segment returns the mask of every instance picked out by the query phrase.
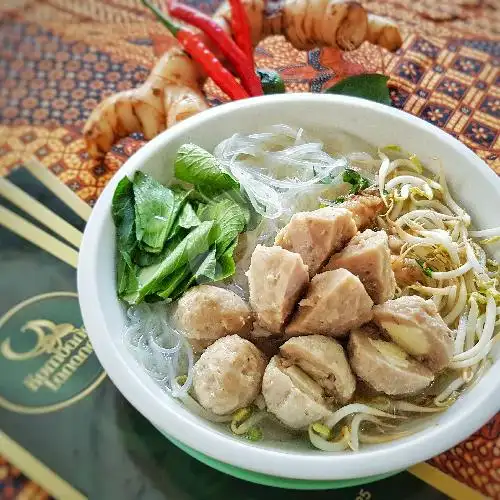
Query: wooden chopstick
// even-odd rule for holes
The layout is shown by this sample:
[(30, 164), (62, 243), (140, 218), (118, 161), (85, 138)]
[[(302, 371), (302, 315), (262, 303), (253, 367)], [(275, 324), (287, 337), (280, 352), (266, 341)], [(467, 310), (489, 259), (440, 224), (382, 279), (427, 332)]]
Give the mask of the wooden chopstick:
[(34, 176), (60, 199), (65, 204), (85, 221), (89, 219), (91, 212), (91, 207), (80, 198), (57, 178), (54, 174), (35, 158), (31, 158), (24, 163), (24, 165), (30, 172)]
[(68, 242), (79, 249), (83, 234), (62, 218), (46, 207), (41, 203), (26, 193), (16, 185), (4, 178), (0, 178), (0, 195), (4, 197), (19, 208), (47, 227), (55, 232)]
[(44, 250), (70, 265), (76, 268), (78, 261), (78, 252), (74, 249), (59, 240), (26, 220), (22, 217), (8, 209), (0, 205), (0, 225)]

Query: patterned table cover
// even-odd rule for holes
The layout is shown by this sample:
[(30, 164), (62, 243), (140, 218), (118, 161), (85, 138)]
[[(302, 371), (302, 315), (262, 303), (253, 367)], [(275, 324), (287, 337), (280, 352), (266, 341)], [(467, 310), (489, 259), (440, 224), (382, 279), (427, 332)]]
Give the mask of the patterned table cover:
[[(115, 92), (136, 87), (144, 80), (159, 55), (176, 42), (141, 6), (138, 0), (3, 0), (0, 7), (0, 176), (34, 155), (82, 198), (92, 205), (119, 166), (145, 142), (138, 133), (116, 145), (103, 161), (90, 160), (80, 131), (86, 119), (101, 99)], [(281, 37), (268, 38), (256, 50), (257, 66), (277, 68), (285, 81), (288, 91), (320, 91), (346, 76), (366, 72), (382, 72), (389, 75), (394, 106), (427, 120), (456, 137), (473, 150), (500, 175), (500, 0), (385, 0), (361, 2), (369, 11), (396, 19), (404, 34), (404, 45), (395, 55), (365, 43), (355, 52), (343, 53), (328, 48), (302, 52), (295, 50)], [(489, 497), (500, 498), (500, 413), (465, 442), (431, 460), (431, 464)], [(6, 499), (21, 489), (26, 498), (47, 498), (46, 494), (0, 458), (0, 482)], [(224, 101), (224, 97), (210, 81), (205, 85), (210, 102), (215, 105)], [(216, 7), (219, 0), (189, 1), (210, 14)]]

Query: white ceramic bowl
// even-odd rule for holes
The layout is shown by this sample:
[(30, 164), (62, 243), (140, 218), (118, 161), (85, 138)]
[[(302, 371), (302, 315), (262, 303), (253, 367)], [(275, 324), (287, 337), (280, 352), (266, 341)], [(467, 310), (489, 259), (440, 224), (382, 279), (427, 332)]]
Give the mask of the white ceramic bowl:
[(478, 228), (486, 228), (500, 225), (497, 207), (500, 196), (500, 183), (494, 173), (470, 150), (446, 133), (423, 121), (399, 110), (360, 99), (326, 95), (297, 94), (262, 97), (235, 102), (206, 111), (162, 133), (131, 157), (109, 183), (95, 206), (85, 231), (78, 269), (78, 289), (85, 326), (100, 361), (114, 383), (123, 394), (145, 417), (166, 434), (206, 456), (246, 470), (269, 475), (302, 480), (335, 480), (364, 477), (400, 470), (436, 455), (467, 437), (495, 414), (499, 408), (500, 378), (500, 361), (494, 364), (476, 386), (466, 393), (448, 410), (435, 419), (427, 429), (415, 435), (394, 442), (364, 448), (361, 452), (324, 453), (296, 443), (250, 443), (192, 414), (163, 392), (138, 366), (121, 341), (126, 319), (125, 312), (115, 293), (114, 228), (111, 216), (112, 195), (119, 180), (137, 170), (145, 170), (163, 183), (170, 179), (175, 152), (181, 144), (190, 141), (209, 149), (235, 132), (251, 132), (268, 125), (284, 123), (301, 127), (324, 135), (336, 127), (357, 135), (375, 145), (398, 144), (425, 160), (435, 155), (442, 160), (452, 191), (471, 215)]

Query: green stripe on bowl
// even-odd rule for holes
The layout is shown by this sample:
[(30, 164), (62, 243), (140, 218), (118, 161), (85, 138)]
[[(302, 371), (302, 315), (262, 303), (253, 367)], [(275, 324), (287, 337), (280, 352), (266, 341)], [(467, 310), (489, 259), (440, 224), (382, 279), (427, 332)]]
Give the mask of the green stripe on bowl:
[(227, 474), (236, 478), (261, 485), (287, 489), (302, 490), (321, 490), (346, 488), (378, 481), (392, 476), (397, 474), (402, 471), (392, 472), (368, 477), (339, 480), (305, 480), (273, 476), (247, 470), (230, 465), (207, 456), (187, 446), (157, 429), (175, 445), (189, 455), (208, 466), (223, 473)]

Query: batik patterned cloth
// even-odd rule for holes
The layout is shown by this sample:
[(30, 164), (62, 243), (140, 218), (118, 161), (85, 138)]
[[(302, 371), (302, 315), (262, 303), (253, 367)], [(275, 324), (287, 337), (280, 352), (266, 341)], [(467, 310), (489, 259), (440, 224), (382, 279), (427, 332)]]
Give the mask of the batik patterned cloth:
[[(135, 87), (143, 81), (159, 55), (176, 42), (141, 6), (139, 0), (3, 0), (0, 11), (0, 173), (14, 167), (33, 154), (82, 198), (92, 205), (103, 188), (122, 163), (144, 143), (138, 134), (121, 141), (103, 161), (91, 160), (86, 152), (81, 130), (86, 118), (101, 99), (115, 92)], [(276, 68), (285, 80), (288, 91), (320, 91), (346, 76), (366, 72), (382, 72), (389, 75), (394, 105), (434, 124), (461, 140), (500, 174), (500, 0), (372, 0), (361, 2), (369, 11), (390, 17), (397, 21), (404, 34), (404, 45), (395, 55), (367, 44), (352, 53), (341, 53), (332, 49), (316, 49), (307, 53), (294, 50), (282, 37), (271, 37), (256, 49), (257, 66)], [(433, 465), (491, 497), (500, 497), (500, 414), (459, 446), (431, 460)], [(222, 102), (224, 97), (209, 80), (205, 87), (212, 105)], [(209, 14), (215, 9), (217, 1), (190, 1)]]

